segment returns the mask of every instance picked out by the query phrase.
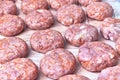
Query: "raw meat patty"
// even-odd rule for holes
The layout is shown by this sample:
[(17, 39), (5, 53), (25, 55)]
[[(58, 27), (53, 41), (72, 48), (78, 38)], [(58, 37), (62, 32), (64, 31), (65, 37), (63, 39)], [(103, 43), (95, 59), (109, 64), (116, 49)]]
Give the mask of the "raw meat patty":
[(52, 13), (49, 11), (44, 9), (40, 9), (42, 10), (36, 11), (31, 12), (26, 16), (25, 21), (27, 25), (30, 29), (39, 30), (46, 29), (52, 26), (54, 22), (54, 19)]
[(63, 6), (76, 3), (78, 1), (76, 0), (47, 0), (48, 3), (51, 7), (52, 8), (57, 10), (58, 9)]
[(59, 48), (63, 48), (64, 46), (64, 40), (60, 32), (53, 30), (48, 29), (46, 30), (41, 30), (34, 33), (32, 35), (30, 39), (30, 43), (33, 50), (43, 53), (47, 53), (46, 52), (51, 50), (54, 49)]
[(93, 19), (99, 20), (103, 20), (108, 17), (112, 17), (114, 12), (114, 11), (111, 5), (106, 2), (93, 2), (95, 3), (91, 3), (91, 4), (87, 6), (87, 11), (86, 9), (88, 16), (89, 17)]
[(25, 14), (29, 14), (27, 13), (31, 12), (35, 10), (42, 9), (47, 9), (48, 8), (48, 4), (46, 0), (22, 0), (21, 5), (22, 12)]
[(58, 78), (67, 74), (70, 74), (74, 72), (76, 68), (76, 62), (75, 58), (72, 53), (67, 50), (63, 49), (56, 49), (52, 50), (46, 53), (45, 55), (41, 60), (40, 65), (40, 69), (44, 75), (45, 75), (50, 78), (54, 79), (58, 79)]
[(17, 8), (14, 2), (10, 1), (0, 1), (0, 16), (4, 15), (5, 14), (9, 14), (16, 15), (17, 13)]
[(74, 24), (83, 22), (85, 18), (85, 14), (82, 8), (81, 7), (74, 4), (70, 5), (66, 5), (60, 8), (57, 12), (57, 18), (59, 22), (67, 26)]
[(10, 37), (6, 38), (0, 39), (0, 64), (3, 63), (7, 62), (13, 59), (18, 58), (26, 57), (28, 54), (28, 47), (25, 41), (19, 38), (15, 37)]
[(65, 33), (65, 37), (67, 41), (71, 44), (75, 46), (79, 46), (78, 47), (85, 43), (85, 42), (89, 42), (98, 40), (98, 35), (99, 37), (97, 29), (93, 26), (88, 24), (74, 24), (70, 26), (71, 27), (67, 29)]
[(99, 75), (98, 80), (120, 80), (120, 65), (112, 67), (110, 67), (103, 70), (101, 72)]
[(0, 17), (0, 33), (5, 36), (14, 36), (21, 33), (24, 29), (26, 25), (25, 24), (23, 20), (19, 17), (15, 15), (12, 15), (8, 14), (6, 15), (2, 15), (4, 16)]
[(15, 59), (2, 65), (0, 65), (0, 80), (36, 80), (36, 79), (38, 75), (38, 69), (36, 65), (34, 64), (32, 60), (25, 58), (18, 58), (16, 59)]
[(116, 41), (120, 36), (120, 19), (114, 18), (108, 18), (104, 19), (104, 20), (101, 25), (101, 33), (104, 38), (109, 40)]
[(79, 61), (86, 70), (96, 72), (100, 71), (108, 67), (116, 65), (118, 61), (118, 55), (116, 51), (110, 46), (108, 44), (101, 42), (87, 42), (85, 43), (81, 46), (80, 46), (78, 55), (78, 59)]

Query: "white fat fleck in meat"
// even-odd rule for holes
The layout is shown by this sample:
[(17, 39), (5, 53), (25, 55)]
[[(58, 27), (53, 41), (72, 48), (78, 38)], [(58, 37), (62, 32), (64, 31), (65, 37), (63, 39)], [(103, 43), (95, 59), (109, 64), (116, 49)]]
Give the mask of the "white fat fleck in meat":
[(68, 22), (66, 23), (71, 23), (72, 25), (73, 19), (74, 18), (69, 17), (67, 17), (60, 23), (65, 24), (66, 22), (65, 21), (66, 21)]
[(103, 60), (102, 59), (98, 59), (96, 60), (97, 64), (100, 63), (102, 63)]
[(110, 36), (110, 40), (114, 41), (112, 40), (114, 40), (113, 36)]
[(85, 28), (87, 26), (83, 25), (81, 26), (80, 27), (81, 30)]
[(111, 59), (115, 57), (114, 55), (109, 52), (110, 53), (108, 53)]
[(97, 12), (93, 15), (95, 16), (99, 16), (101, 14)]
[(84, 30), (82, 31), (77, 34), (75, 34), (77, 35), (73, 38), (77, 40), (83, 37), (87, 34), (87, 30)]

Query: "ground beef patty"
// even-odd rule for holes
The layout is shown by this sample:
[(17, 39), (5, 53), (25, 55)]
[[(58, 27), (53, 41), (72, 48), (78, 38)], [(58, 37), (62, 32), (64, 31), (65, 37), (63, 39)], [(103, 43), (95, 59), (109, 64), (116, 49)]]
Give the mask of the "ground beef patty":
[(13, 36), (18, 34), (22, 32), (25, 26), (25, 24), (23, 20), (19, 17), (15, 15), (12, 15), (8, 14), (6, 15), (2, 15), (4, 16), (0, 17), (0, 33), (5, 36)]
[(0, 39), (0, 63), (4, 63), (16, 58), (26, 57), (28, 53), (28, 49), (27, 45), (25, 41), (19, 38), (15, 37), (10, 37), (6, 38)]
[(108, 17), (112, 17), (114, 11), (113, 10), (112, 6), (106, 2), (93, 2), (95, 3), (91, 3), (91, 4), (87, 6), (87, 11), (86, 9), (88, 16), (89, 17), (93, 19), (99, 20), (103, 20)]
[(50, 8), (56, 9), (56, 10), (65, 5), (73, 4), (77, 2), (77, 0), (47, 0), (48, 4), (52, 7)]
[(85, 7), (94, 2), (100, 2), (102, 0), (78, 0), (79, 4), (81, 4), (82, 6), (86, 6)]
[(101, 33), (104, 38), (109, 40), (116, 41), (120, 36), (120, 19), (112, 18), (108, 18), (104, 19), (104, 20), (101, 25)]
[(0, 65), (0, 73), (1, 77), (0, 75), (0, 80), (36, 80), (38, 73), (38, 69), (36, 65), (34, 64), (32, 60), (25, 58), (18, 58), (16, 59), (15, 59), (2, 65)]
[(90, 79), (84, 76), (76, 74), (68, 74), (70, 75), (66, 75), (59, 78), (58, 80), (90, 80)]
[(40, 28), (40, 30), (45, 29), (46, 29), (52, 26), (54, 22), (54, 19), (52, 13), (49, 11), (44, 9), (40, 9), (42, 10), (36, 11), (31, 12), (26, 16), (25, 21), (28, 27), (31, 29), (39, 30)]
[(9, 14), (16, 15), (17, 13), (17, 8), (14, 2), (10, 1), (0, 1), (0, 16), (4, 15), (5, 14)]
[(98, 80), (120, 80), (120, 65), (117, 65), (119, 66), (110, 67), (103, 70), (101, 72), (98, 77)]
[(118, 61), (118, 55), (117, 53), (112, 47), (105, 43), (101, 42), (88, 42), (84, 43), (81, 47), (80, 45), (78, 56), (78, 59), (79, 61), (86, 70), (96, 72), (100, 71), (108, 67), (116, 65), (116, 64)]
[(74, 4), (70, 5), (66, 5), (60, 8), (57, 12), (57, 18), (59, 22), (63, 24), (68, 26), (74, 24), (78, 23), (83, 22), (85, 18), (85, 14), (82, 8), (81, 7)]
[(45, 75), (50, 78), (54, 79), (58, 79), (58, 78), (67, 74), (73, 73), (75, 71), (76, 67), (76, 62), (75, 58), (72, 53), (67, 50), (63, 49), (56, 49), (52, 50), (46, 53), (45, 55), (41, 60), (40, 65), (40, 69), (44, 75)]
[(34, 33), (32, 35), (30, 39), (30, 43), (33, 50), (43, 53), (47, 53), (46, 52), (51, 50), (54, 49), (59, 48), (63, 48), (64, 46), (64, 40), (60, 32), (53, 30), (48, 29), (46, 30), (41, 30)]
[(71, 44), (75, 46), (80, 46), (86, 42), (89, 42), (98, 40), (98, 35), (99, 37), (97, 29), (93, 26), (88, 24), (74, 24), (70, 26), (71, 27), (67, 29), (65, 33), (65, 37), (67, 41)]
[(45, 0), (22, 0), (21, 4), (21, 8), (23, 13), (26, 14), (32, 11), (40, 9), (47, 9), (48, 7), (47, 1)]

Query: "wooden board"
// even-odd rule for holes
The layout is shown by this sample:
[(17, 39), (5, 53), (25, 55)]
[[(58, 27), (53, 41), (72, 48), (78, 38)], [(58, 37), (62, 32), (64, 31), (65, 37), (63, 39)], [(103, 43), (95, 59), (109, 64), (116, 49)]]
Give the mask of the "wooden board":
[[(41, 59), (44, 55), (44, 54), (39, 53), (35, 51), (32, 51), (30, 46), (30, 42), (29, 41), (32, 34), (32, 33), (36, 31), (37, 30), (31, 30), (27, 28), (20, 34), (16, 36), (19, 37), (26, 41), (26, 42), (28, 45), (29, 49), (29, 53), (28, 58), (32, 59), (39, 68), (39, 64)], [(88, 70), (83, 69), (79, 63), (77, 63), (77, 69), (75, 73), (77, 74), (81, 74), (88, 77), (92, 80), (97, 80), (97, 78), (99, 74), (100, 73), (95, 73), (87, 71)], [(61, 32), (64, 37), (64, 34), (65, 30), (69, 27), (67, 27), (57, 22), (57, 19), (55, 22), (55, 24), (50, 28)], [(72, 46), (67, 43), (66, 44), (65, 50), (66, 49), (70, 51), (75, 55), (75, 56), (77, 60), (78, 48), (79, 47), (76, 47)], [(111, 1), (113, 1), (108, 3), (112, 3), (112, 7), (113, 6), (115, 10), (115, 17), (116, 17), (120, 18), (120, 8), (119, 11), (117, 5), (120, 5), (117, 1), (116, 3), (116, 0), (112, 0)], [(91, 24), (95, 26), (99, 29), (100, 23), (101, 23), (100, 21), (90, 20), (89, 19), (89, 23), (87, 20), (86, 24), (87, 23)], [(25, 15), (20, 11), (20, 5), (21, 1), (19, 0), (17, 0), (16, 4), (20, 12), (20, 15), (18, 15), (24, 19)], [(39, 76), (37, 80), (54, 80), (46, 77), (45, 77), (40, 71)], [(100, 37), (99, 40), (102, 41), (103, 41), (109, 44), (115, 48), (114, 43), (114, 42), (106, 40), (104, 40), (104, 39)], [(51, 11), (54, 15), (54, 16), (56, 15), (56, 11), (52, 10)], [(4, 38), (4, 36), (0, 36), (0, 39)], [(110, 0), (106, 0), (109, 2)], [(114, 2), (115, 3), (113, 5), (113, 3)], [(54, 18), (56, 19), (56, 17)]]

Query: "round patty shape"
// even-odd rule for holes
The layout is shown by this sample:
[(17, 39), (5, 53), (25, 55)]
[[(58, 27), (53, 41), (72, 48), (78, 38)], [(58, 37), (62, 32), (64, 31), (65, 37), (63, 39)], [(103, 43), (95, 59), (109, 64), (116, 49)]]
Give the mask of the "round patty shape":
[(10, 1), (0, 1), (0, 16), (4, 15), (5, 14), (9, 14), (16, 15), (17, 13), (17, 8), (14, 2)]
[(93, 26), (88, 24), (74, 24), (70, 26), (71, 27), (67, 29), (65, 33), (65, 37), (68, 42), (73, 45), (78, 47), (85, 43), (85, 42), (89, 42), (98, 40), (98, 33), (97, 29)]
[(56, 49), (52, 50), (46, 53), (45, 55), (41, 60), (40, 65), (40, 69), (44, 75), (45, 75), (50, 78), (55, 79), (57, 79), (61, 77), (62, 76), (67, 75), (65, 74), (70, 74), (74, 72), (76, 68), (76, 62), (75, 58), (72, 53), (67, 50), (63, 49)]
[(120, 36), (120, 19), (112, 18), (108, 18), (104, 19), (104, 20), (101, 25), (101, 33), (104, 38), (109, 40), (116, 41)]
[(117, 53), (112, 47), (105, 43), (101, 42), (87, 42), (85, 43), (81, 46), (80, 46), (78, 55), (78, 59), (79, 61), (85, 69), (89, 71), (98, 72), (104, 69), (105, 68), (116, 65), (118, 61), (118, 55)]
[(101, 0), (78, 0), (79, 4), (81, 4), (82, 6), (86, 6), (85, 7), (94, 2), (101, 2)]
[(60, 8), (57, 12), (57, 17), (58, 21), (65, 25), (69, 26), (70, 25), (78, 23), (83, 22), (85, 18), (85, 14), (81, 7), (74, 4), (70, 4), (72, 5), (66, 5)]
[(44, 9), (40, 9), (42, 10), (36, 11), (31, 12), (26, 16), (25, 21), (29, 28), (32, 29), (39, 30), (46, 29), (52, 26), (54, 22), (54, 19), (52, 13), (49, 11)]
[(21, 5), (22, 12), (25, 14), (29, 14), (27, 13), (31, 12), (35, 10), (42, 9), (47, 9), (48, 8), (48, 4), (46, 0), (22, 0)]
[(84, 76), (75, 74), (69, 74), (71, 75), (66, 75), (62, 77), (61, 77), (57, 80), (90, 80), (90, 79)]
[(33, 50), (43, 53), (47, 53), (46, 52), (51, 50), (54, 49), (59, 48), (63, 48), (64, 46), (64, 40), (60, 32), (53, 30), (48, 29), (46, 30), (41, 30), (34, 33), (32, 35), (30, 39), (30, 43)]
[(95, 2), (91, 3), (91, 4), (87, 6), (87, 11), (88, 17), (92, 18), (93, 19), (99, 20), (103, 20), (108, 17), (112, 17), (114, 11), (113, 10), (112, 6), (109, 4), (105, 2)]
[(38, 74), (38, 70), (37, 66), (33, 63), (34, 62), (29, 59), (25, 58), (18, 58), (16, 59), (15, 59), (0, 66), (0, 73), (1, 77), (0, 75), (0, 80), (35, 80), (36, 79)]
[(103, 70), (101, 72), (99, 75), (98, 80), (120, 80), (120, 65), (112, 67), (110, 67)]
[(25, 26), (25, 24), (23, 20), (19, 17), (15, 15), (14, 15), (6, 14), (8, 15), (4, 15), (0, 17), (0, 33), (5, 36), (13, 36), (18, 34), (22, 32)]
[(54, 9), (56, 9), (56, 10), (65, 5), (73, 4), (77, 2), (76, 0), (47, 0), (48, 4)]
[(10, 37), (6, 38), (0, 39), (0, 64), (3, 63), (4, 63), (16, 58), (26, 57), (28, 53), (28, 47), (25, 41), (19, 38), (15, 37)]

